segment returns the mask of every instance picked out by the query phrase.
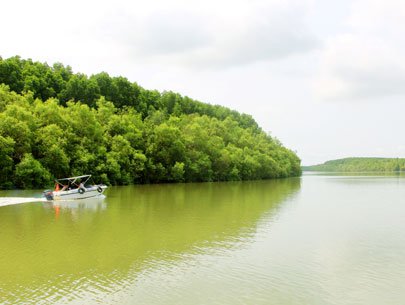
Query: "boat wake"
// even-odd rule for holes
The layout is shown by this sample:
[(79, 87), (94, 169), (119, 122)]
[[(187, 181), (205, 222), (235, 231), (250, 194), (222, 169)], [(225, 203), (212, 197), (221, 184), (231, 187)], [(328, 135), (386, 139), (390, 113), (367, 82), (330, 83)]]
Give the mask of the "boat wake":
[(0, 197), (0, 207), (5, 206), (20, 204), (24, 203), (37, 202), (42, 202), (47, 200), (44, 198), (39, 198), (15, 197)]

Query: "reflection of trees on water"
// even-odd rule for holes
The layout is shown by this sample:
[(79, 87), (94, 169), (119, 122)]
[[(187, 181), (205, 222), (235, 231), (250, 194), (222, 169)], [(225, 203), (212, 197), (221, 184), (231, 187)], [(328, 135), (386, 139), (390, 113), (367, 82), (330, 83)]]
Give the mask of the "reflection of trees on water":
[[(254, 231), (258, 220), (265, 214), (276, 212), (281, 203), (299, 189), (300, 179), (245, 182), (214, 183), (169, 185), (147, 185), (136, 188), (121, 188), (115, 201), (120, 202), (122, 208), (116, 211), (119, 215), (122, 224), (128, 221), (125, 225), (133, 232), (137, 239), (142, 241), (152, 249), (178, 252), (186, 250), (196, 243), (203, 242), (206, 246), (211, 241), (220, 241), (230, 237), (236, 237), (242, 232)], [(124, 217), (128, 209), (132, 209), (138, 220), (134, 224), (132, 218)], [(171, 243), (166, 241), (173, 240), (172, 236), (176, 236), (176, 242)], [(144, 231), (146, 235), (137, 234)]]
[(55, 214), (55, 219), (59, 219), (61, 212), (69, 214), (73, 217), (71, 218), (76, 220), (84, 213), (89, 212), (95, 212), (107, 209), (107, 205), (105, 201), (105, 196), (101, 197), (81, 199), (77, 200), (59, 200), (44, 202), (43, 205), (45, 208), (53, 210)]
[[(82, 287), (88, 287), (92, 283), (97, 283), (107, 290), (114, 290), (156, 262), (169, 261), (180, 257), (186, 253), (201, 252), (222, 247), (228, 248), (247, 240), (254, 234), (261, 219), (277, 212), (287, 199), (297, 193), (300, 187), (300, 178), (279, 180), (244, 182), (159, 185), (148, 185), (110, 188), (104, 201), (96, 203), (68, 202), (49, 203), (25, 206), (24, 213), (0, 213), (0, 217), (2, 225), (1, 244), (15, 250), (0, 257), (0, 284), (0, 290), (13, 291), (14, 295), (29, 293), (23, 287), (32, 287), (34, 278), (37, 289), (44, 289), (44, 298), (51, 278), (53, 287), (63, 287), (66, 294), (70, 291), (66, 288), (78, 279), (85, 279)], [(16, 243), (16, 237), (21, 235), (25, 236)]]

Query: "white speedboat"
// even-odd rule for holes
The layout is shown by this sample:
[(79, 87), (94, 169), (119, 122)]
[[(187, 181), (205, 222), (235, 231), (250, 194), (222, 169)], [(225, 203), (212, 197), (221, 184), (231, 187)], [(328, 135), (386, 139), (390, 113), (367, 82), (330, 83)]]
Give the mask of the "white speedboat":
[(47, 200), (70, 200), (83, 199), (95, 197), (102, 195), (107, 186), (103, 184), (89, 184), (88, 182), (92, 175), (84, 175), (80, 176), (58, 179), (55, 180), (55, 190), (46, 190), (42, 193)]

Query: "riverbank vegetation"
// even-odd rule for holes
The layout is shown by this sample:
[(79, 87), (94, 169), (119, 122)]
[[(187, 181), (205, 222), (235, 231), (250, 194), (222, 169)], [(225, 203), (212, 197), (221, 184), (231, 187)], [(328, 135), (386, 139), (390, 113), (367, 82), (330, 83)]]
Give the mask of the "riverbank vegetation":
[(326, 162), (322, 164), (310, 166), (304, 166), (301, 168), (305, 171), (318, 171), (341, 172), (386, 172), (405, 171), (405, 158), (345, 158), (343, 159), (331, 160)]
[(89, 76), (79, 73), (73, 73), (71, 67), (58, 64), (50, 65), (16, 57), (5, 59), (0, 58), (0, 188), (33, 188), (46, 186), (53, 178), (88, 173), (92, 173), (96, 181), (117, 185), (141, 183), (244, 180), (275, 178), (301, 175), (300, 161), (296, 154), (282, 145), (278, 140), (265, 133), (249, 115), (239, 113), (222, 106), (206, 104), (172, 92), (161, 92), (145, 89), (123, 77), (112, 77), (104, 72)]

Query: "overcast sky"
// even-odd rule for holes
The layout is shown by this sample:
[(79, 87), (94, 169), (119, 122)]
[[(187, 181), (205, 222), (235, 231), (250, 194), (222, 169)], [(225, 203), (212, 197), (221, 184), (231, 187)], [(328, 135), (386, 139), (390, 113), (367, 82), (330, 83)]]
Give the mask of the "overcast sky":
[(6, 58), (16, 55), (51, 64), (58, 62), (71, 66), (74, 72), (90, 74), (106, 71), (113, 76), (123, 76), (147, 89), (170, 90), (203, 102), (223, 105), (241, 112), (251, 114), (263, 129), (279, 139), (284, 145), (298, 153), (304, 165), (320, 163), (330, 159), (354, 156), (405, 157), (405, 140), (403, 124), (405, 113), (405, 2), (398, 0), (231, 0), (207, 0), (203, 1), (181, 0), (123, 0), (107, 1), (7, 0), (2, 2), (0, 18), (0, 56)]

